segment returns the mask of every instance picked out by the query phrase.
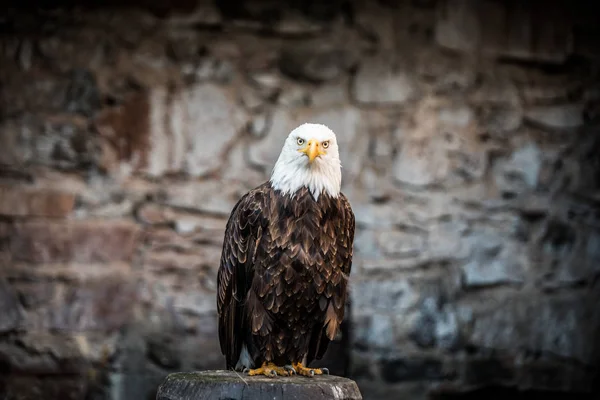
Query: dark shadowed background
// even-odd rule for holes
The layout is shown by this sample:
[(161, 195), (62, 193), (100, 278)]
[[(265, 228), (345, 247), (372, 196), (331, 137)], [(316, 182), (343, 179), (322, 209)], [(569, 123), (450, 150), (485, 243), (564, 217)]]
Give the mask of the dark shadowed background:
[(527, 396), (547, 390), (572, 398), (598, 389), (600, 314), (600, 20), (592, 2), (466, 0), (208, 1), (130, 1), (124, 2), (14, 1), (0, 16), (0, 399), (153, 399), (158, 385), (170, 371), (224, 368), (216, 331), (216, 275), (226, 217), (240, 196), (266, 179), (287, 135), (298, 123), (325, 122), (338, 134), (343, 166), (343, 189), (353, 205), (357, 222), (351, 300), (342, 335), (320, 364), (357, 381), (365, 399), (479, 398)]

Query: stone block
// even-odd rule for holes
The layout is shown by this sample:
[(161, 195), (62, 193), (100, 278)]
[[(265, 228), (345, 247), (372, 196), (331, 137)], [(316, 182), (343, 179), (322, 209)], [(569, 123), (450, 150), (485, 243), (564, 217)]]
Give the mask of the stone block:
[(52, 376), (57, 377), (63, 375), (79, 375), (86, 367), (86, 356), (73, 336), (63, 333), (50, 333), (37, 331), (25, 333), (11, 340), (0, 343), (0, 356), (8, 365), (12, 374)]
[(281, 71), (285, 74), (295, 79), (302, 81), (306, 81), (320, 83), (333, 80), (339, 77), (356, 63), (358, 55), (340, 46), (336, 46), (332, 43), (326, 43), (321, 40), (315, 42), (295, 43), (291, 46), (284, 47), (281, 53), (279, 64)]
[(408, 337), (421, 348), (431, 348), (436, 347), (447, 350), (456, 350), (461, 344), (462, 337), (459, 322), (459, 318), (453, 306), (449, 304), (443, 304), (443, 294), (426, 297), (421, 304), (417, 316), (411, 324)]
[(160, 386), (157, 395), (157, 400), (181, 400), (193, 397), (218, 400), (223, 397), (239, 400), (258, 399), (278, 399), (291, 398), (320, 400), (334, 397), (341, 400), (361, 400), (362, 396), (355, 382), (349, 379), (330, 375), (325, 375), (308, 379), (294, 379), (294, 377), (280, 377), (275, 385), (272, 379), (260, 376), (252, 377), (245, 377), (243, 381), (234, 371), (203, 371), (202, 372), (170, 374)]
[(16, 217), (28, 216), (37, 217), (60, 218), (65, 217), (71, 213), (74, 207), (75, 199), (75, 194), (65, 192), (24, 187), (10, 186), (0, 186), (0, 215)]
[(227, 217), (229, 216), (233, 207), (240, 198), (247, 192), (247, 188), (240, 182), (232, 180), (219, 180), (214, 179), (191, 182), (171, 182), (160, 190), (160, 203), (169, 206), (192, 210), (197, 210), (209, 214)]
[[(464, 52), (475, 52), (493, 57), (502, 56), (521, 59), (557, 63), (564, 62), (572, 50), (573, 46), (572, 22), (562, 4), (555, 3), (553, 7), (546, 7), (541, 3), (528, 3), (524, 7), (511, 2), (503, 3), (490, 0), (479, 1), (467, 0), (446, 0), (438, 3), (437, 21), (435, 28), (435, 39), (439, 46)], [(513, 28), (518, 25), (520, 29)]]
[(23, 317), (23, 312), (19, 303), (19, 300), (16, 293), (11, 285), (2, 277), (0, 280), (0, 309), (2, 313), (2, 318), (0, 318), (0, 333), (8, 332), (18, 329)]
[(386, 359), (381, 362), (382, 377), (386, 383), (394, 383), (410, 381), (423, 381), (440, 380), (448, 377), (444, 372), (443, 364), (439, 359), (425, 357), (419, 358), (415, 358), (405, 357), (407, 358), (390, 359)]
[(478, 287), (491, 286), (501, 284), (521, 284), (525, 282), (526, 274), (526, 255), (524, 246), (517, 243), (507, 241), (506, 239), (499, 236), (494, 236), (481, 232), (475, 232), (469, 240), (472, 254), (470, 260), (462, 266), (464, 277), (464, 283), (466, 287)]
[(394, 64), (392, 60), (378, 57), (363, 59), (353, 79), (351, 87), (351, 95), (355, 102), (365, 105), (402, 105), (416, 98), (420, 95), (420, 90), (418, 82), (415, 78), (408, 70)]
[(136, 95), (120, 106), (108, 111), (98, 118), (96, 126), (101, 135), (108, 138), (118, 145), (117, 149), (121, 159), (130, 163), (134, 169), (151, 176), (161, 176), (166, 173), (183, 171), (194, 176), (203, 176), (219, 167), (226, 148), (246, 123), (245, 114), (235, 107), (235, 99), (221, 87), (211, 83), (200, 83), (170, 94), (167, 89), (158, 87), (147, 94)]
[(401, 149), (397, 156), (392, 169), (393, 176), (397, 182), (418, 187), (426, 187), (439, 184), (452, 185), (473, 181), (483, 176), (487, 162), (485, 151), (477, 141), (477, 133), (478, 125), (473, 110), (465, 105), (455, 104), (436, 98), (429, 98), (420, 103), (413, 117), (413, 127), (403, 139)]
[(52, 301), (39, 308), (28, 311), (26, 323), (27, 328), (33, 331), (54, 330), (65, 332), (84, 332), (88, 331), (109, 332), (114, 332), (129, 324), (139, 300), (139, 294), (134, 282), (125, 280), (121, 277), (106, 277), (102, 279), (90, 279), (76, 284), (60, 285), (56, 290), (56, 294)]
[(532, 107), (526, 110), (525, 115), (525, 119), (532, 124), (544, 129), (557, 130), (570, 130), (575, 129), (583, 125), (584, 121), (584, 104), (564, 104), (562, 105), (542, 106)]
[(21, 165), (27, 163), (65, 169), (84, 168), (96, 163), (100, 156), (96, 143), (96, 139), (87, 128), (85, 119), (78, 116), (61, 116), (45, 117), (24, 113), (20, 113), (18, 117), (4, 120), (0, 124), (0, 129), (3, 133), (0, 137), (0, 144), (4, 150), (0, 153), (0, 162), (10, 165)]
[(527, 297), (517, 298), (505, 302), (501, 306), (483, 313), (475, 318), (469, 340), (472, 345), (480, 348), (502, 350), (513, 352), (517, 349), (524, 349), (534, 352), (546, 352), (550, 354), (583, 363), (589, 364), (594, 362), (593, 355), (589, 350), (589, 344), (600, 325), (600, 321), (593, 311), (593, 301), (590, 296), (573, 294), (554, 297), (537, 297), (533, 299)]
[(138, 226), (128, 221), (93, 220), (60, 222), (41, 221), (32, 221), (16, 222), (11, 225), (11, 235), (8, 246), (9, 250), (14, 261), (34, 263), (62, 263), (67, 262), (90, 263), (104, 263), (114, 261), (126, 261), (130, 260), (137, 245), (140, 234)]
[(365, 312), (380, 311), (394, 314), (406, 311), (419, 302), (420, 294), (417, 287), (413, 286), (405, 279), (398, 278), (394, 279), (353, 279), (351, 286), (351, 292), (353, 308), (358, 315)]
[(53, 399), (78, 400), (85, 398), (87, 390), (87, 380), (82, 377), (62, 376), (64, 377), (48, 377), (23, 375), (25, 376), (12, 376), (8, 379), (5, 387), (0, 389), (0, 395), (7, 400), (37, 399), (42, 398)]

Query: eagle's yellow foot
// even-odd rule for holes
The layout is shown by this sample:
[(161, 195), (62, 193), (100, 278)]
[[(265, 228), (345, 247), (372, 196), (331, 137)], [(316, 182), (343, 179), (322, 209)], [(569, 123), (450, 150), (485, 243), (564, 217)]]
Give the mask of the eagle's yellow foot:
[(326, 368), (307, 368), (302, 365), (302, 363), (294, 363), (293, 366), (297, 374), (305, 376), (310, 377), (317, 375), (325, 374), (329, 375), (329, 370)]
[(264, 375), (269, 377), (282, 376), (289, 376), (295, 373), (293, 370), (288, 367), (279, 367), (272, 363), (264, 363), (261, 367), (256, 369), (252, 369), (248, 371), (248, 375), (252, 376), (257, 375)]

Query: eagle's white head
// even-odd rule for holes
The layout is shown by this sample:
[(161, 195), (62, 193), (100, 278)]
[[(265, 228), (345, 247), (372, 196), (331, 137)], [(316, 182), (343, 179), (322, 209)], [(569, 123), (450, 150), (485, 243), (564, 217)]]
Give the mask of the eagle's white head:
[(296, 191), (304, 186), (308, 188), (316, 199), (324, 192), (333, 197), (337, 197), (341, 189), (341, 166), (336, 136), (333, 131), (323, 124), (305, 123), (294, 129), (286, 139), (279, 157), (274, 167), (270, 181), (274, 189), (279, 190), (284, 194), (294, 195)]

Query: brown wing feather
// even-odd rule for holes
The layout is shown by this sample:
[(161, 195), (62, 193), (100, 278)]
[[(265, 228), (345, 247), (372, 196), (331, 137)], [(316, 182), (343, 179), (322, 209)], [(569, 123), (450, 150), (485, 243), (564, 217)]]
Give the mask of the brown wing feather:
[[(321, 244), (325, 251), (332, 252), (331, 276), (328, 283), (323, 283), (324, 287), (331, 291), (328, 302), (322, 305), (321, 309), (326, 309), (324, 321), (322, 328), (312, 333), (307, 356), (307, 364), (314, 359), (321, 359), (327, 349), (329, 343), (335, 336), (344, 317), (347, 296), (348, 278), (352, 268), (353, 246), (355, 230), (355, 217), (350, 204), (345, 196), (341, 192), (337, 199), (331, 200), (332, 204), (328, 205), (339, 216), (331, 220), (331, 226), (324, 226), (324, 235), (329, 236)], [(331, 245), (327, 246), (330, 238)]]
[[(221, 351), (226, 357), (227, 369), (234, 368), (239, 356), (244, 338), (251, 328), (256, 330), (256, 326), (249, 327), (249, 322), (245, 310), (248, 293), (254, 274), (254, 262), (257, 246), (261, 239), (264, 214), (263, 193), (265, 189), (263, 185), (244, 195), (233, 208), (226, 226), (223, 246), (217, 280), (217, 296), (218, 328)], [(252, 325), (269, 317), (258, 313)]]

